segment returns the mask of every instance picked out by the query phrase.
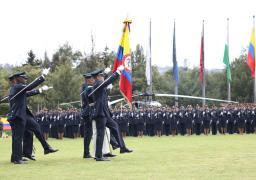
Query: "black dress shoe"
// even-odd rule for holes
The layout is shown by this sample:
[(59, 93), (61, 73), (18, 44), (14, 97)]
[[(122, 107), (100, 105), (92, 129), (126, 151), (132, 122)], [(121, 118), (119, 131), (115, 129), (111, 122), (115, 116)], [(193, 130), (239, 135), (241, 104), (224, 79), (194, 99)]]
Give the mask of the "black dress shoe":
[(96, 156), (95, 160), (98, 161), (111, 161), (108, 159), (103, 157), (101, 158), (97, 158)]
[(88, 155), (85, 155), (82, 157), (87, 159), (88, 158), (93, 158), (89, 153)]
[(59, 150), (57, 149), (53, 149), (50, 147), (49, 149), (45, 149), (44, 152), (45, 155), (51, 153), (57, 152)]
[(118, 146), (112, 145), (112, 149), (114, 150), (120, 147)]
[(105, 154), (103, 154), (103, 157), (115, 157), (116, 155), (109, 153)]
[(134, 151), (128, 149), (128, 148), (125, 147), (120, 149), (120, 153), (130, 153)]
[(36, 161), (35, 156), (31, 155), (24, 155), (23, 157), (27, 158), (31, 160)]
[(27, 163), (21, 160), (14, 160), (13, 163), (16, 164), (25, 164)]

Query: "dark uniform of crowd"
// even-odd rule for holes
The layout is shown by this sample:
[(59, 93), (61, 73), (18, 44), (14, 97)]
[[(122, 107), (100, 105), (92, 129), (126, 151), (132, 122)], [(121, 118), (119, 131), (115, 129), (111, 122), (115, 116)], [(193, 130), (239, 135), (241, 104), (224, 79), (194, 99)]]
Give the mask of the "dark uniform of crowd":
[(196, 108), (189, 106), (186, 108), (182, 107), (178, 108), (177, 107), (167, 108), (153, 108), (137, 109), (133, 111), (123, 110), (115, 110), (113, 114), (113, 119), (117, 121), (120, 127), (123, 136), (129, 135), (130, 136), (140, 136), (146, 135), (150, 136), (173, 135), (190, 135), (194, 134), (198, 135), (203, 134), (207, 135), (211, 133), (212, 135), (221, 134), (232, 134), (236, 133), (240, 134), (247, 133), (256, 133), (256, 111), (255, 107), (248, 106), (243, 106), (241, 107), (232, 105), (232, 106), (221, 107), (219, 108), (215, 107), (210, 108), (206, 106), (202, 107), (197, 106)]
[(46, 108), (42, 110), (36, 115), (37, 122), (39, 123), (42, 130), (46, 139), (49, 137), (60, 139), (63, 139), (63, 137), (72, 138), (76, 138), (80, 136), (80, 134), (84, 135), (83, 130), (84, 132), (83, 124), (81, 120), (81, 116), (80, 111), (74, 108), (69, 109), (65, 111), (61, 110), (60, 108), (56, 110), (52, 111), (48, 111)]
[[(113, 109), (112, 117), (118, 124), (123, 137), (130, 136), (141, 137), (144, 135), (151, 136), (174, 135), (199, 135), (203, 134), (206, 135), (210, 134), (214, 135), (219, 134), (231, 134), (256, 133), (256, 108), (252, 106), (240, 105), (231, 105), (218, 108), (214, 106), (210, 108), (206, 106), (202, 107), (196, 106), (194, 109), (192, 106), (184, 107), (165, 107), (159, 108), (151, 107), (139, 109), (136, 109), (132, 111), (125, 109)], [(44, 134), (49, 134), (51, 137), (61, 139), (64, 137), (72, 138), (83, 137), (84, 133), (84, 125), (82, 119), (81, 121), (80, 112), (76, 109), (70, 109), (66, 111), (59, 110), (51, 111), (43, 110), (36, 116)]]

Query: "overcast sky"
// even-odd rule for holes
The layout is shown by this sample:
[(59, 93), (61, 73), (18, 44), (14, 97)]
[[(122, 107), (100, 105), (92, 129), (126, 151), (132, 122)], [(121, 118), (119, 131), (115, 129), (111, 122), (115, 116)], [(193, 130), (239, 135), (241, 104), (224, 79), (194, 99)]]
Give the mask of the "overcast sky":
[(187, 58), (190, 66), (199, 66), (200, 52), (200, 42), (202, 27), (202, 20), (205, 19), (205, 64), (206, 68), (224, 68), (223, 61), (224, 47), (226, 39), (226, 18), (230, 17), (230, 33), (229, 37), (230, 49), (230, 61), (240, 55), (242, 49), (248, 46), (251, 34), (252, 26), (252, 16), (256, 14), (256, 0), (225, 0), (220, 1), (194, 0), (128, 0), (124, 1), (118, 0), (93, 0), (89, 1), (83, 0), (1, 0), (0, 5), (0, 64), (8, 63), (16, 65), (23, 63), (26, 59), (28, 50), (32, 49), (39, 58), (43, 58), (45, 50), (48, 54), (50, 58), (59, 46), (67, 42), (72, 46), (74, 50), (79, 50), (88, 54), (91, 50), (91, 31), (95, 39), (95, 51), (102, 51), (106, 45), (112, 50), (116, 51), (118, 47), (121, 36), (121, 31), (123, 26), (122, 22), (127, 16), (132, 19), (131, 31), (130, 38), (132, 51), (135, 49), (136, 44), (141, 44), (146, 50), (148, 42), (149, 30), (149, 20), (151, 17), (152, 23), (152, 63), (162, 67), (172, 65), (172, 44), (173, 22), (175, 18), (176, 24), (176, 33), (177, 55), (178, 64), (183, 65), (184, 59)]

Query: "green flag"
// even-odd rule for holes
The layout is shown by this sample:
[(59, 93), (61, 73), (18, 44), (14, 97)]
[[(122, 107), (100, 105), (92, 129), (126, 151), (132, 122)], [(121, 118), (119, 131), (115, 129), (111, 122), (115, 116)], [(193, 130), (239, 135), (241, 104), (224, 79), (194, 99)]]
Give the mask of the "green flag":
[(229, 48), (227, 44), (225, 44), (224, 56), (223, 61), (223, 62), (226, 66), (226, 71), (227, 79), (230, 83), (231, 81), (231, 69), (229, 61)]

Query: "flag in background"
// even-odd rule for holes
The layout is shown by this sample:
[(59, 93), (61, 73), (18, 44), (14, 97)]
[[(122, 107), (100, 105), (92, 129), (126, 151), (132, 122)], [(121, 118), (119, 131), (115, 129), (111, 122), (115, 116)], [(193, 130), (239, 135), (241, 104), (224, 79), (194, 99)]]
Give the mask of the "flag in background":
[(203, 76), (204, 72), (204, 21), (203, 24), (201, 39), (201, 43), (200, 56), (200, 79), (203, 84), (204, 79), (203, 81), (204, 75)]
[(130, 47), (129, 36), (131, 20), (126, 19), (124, 22), (123, 34), (121, 40), (116, 57), (114, 61), (114, 65), (112, 71), (114, 72), (117, 70), (118, 66), (123, 65), (125, 68), (122, 73), (120, 77), (120, 90), (122, 94), (125, 98), (130, 106), (131, 108), (132, 96), (132, 75), (131, 56), (131, 52)]
[(247, 64), (249, 67), (251, 71), (251, 76), (254, 77), (255, 75), (255, 27), (253, 27), (252, 31), (251, 38), (248, 50), (247, 60)]
[(230, 83), (232, 79), (231, 78), (231, 69), (229, 59), (229, 47), (227, 43), (225, 45), (224, 55), (223, 62), (226, 66), (226, 73), (227, 79)]
[(1, 120), (3, 124), (3, 130), (8, 131), (6, 130), (11, 130), (11, 127), (8, 121), (7, 122), (7, 118), (0, 118), (0, 122)]
[(174, 25), (173, 38), (173, 59), (172, 57), (173, 63), (173, 77), (176, 82), (177, 84), (179, 80), (179, 72), (178, 65), (176, 57), (176, 44), (175, 29), (175, 23), (174, 21)]
[(152, 81), (151, 68), (151, 21), (150, 19), (149, 34), (149, 41), (146, 53), (146, 71), (145, 73), (147, 81), (147, 85), (150, 86)]

